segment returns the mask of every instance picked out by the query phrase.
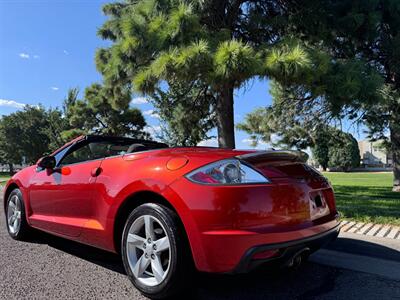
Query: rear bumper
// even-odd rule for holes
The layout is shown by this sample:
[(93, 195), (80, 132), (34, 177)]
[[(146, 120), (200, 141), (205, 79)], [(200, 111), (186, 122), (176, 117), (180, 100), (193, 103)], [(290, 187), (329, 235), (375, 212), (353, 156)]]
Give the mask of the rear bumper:
[[(270, 244), (253, 247), (246, 252), (232, 273), (246, 273), (264, 264), (271, 263), (280, 264), (280, 265), (288, 263), (295, 255), (301, 252), (306, 251), (311, 253), (317, 250), (327, 243), (336, 239), (339, 233), (339, 226), (337, 225), (331, 229), (322, 233), (308, 237), (281, 243)], [(262, 253), (269, 250), (278, 250), (277, 255), (266, 259), (254, 259), (255, 254)]]
[[(333, 191), (327, 182), (304, 182), (285, 178), (281, 179), (275, 179), (274, 183), (257, 185), (219, 186), (211, 186), (195, 184), (184, 178), (175, 182), (171, 187), (172, 197), (165, 196), (175, 200), (174, 204), (183, 223), (187, 234), (196, 267), (199, 271), (217, 273), (228, 273), (237, 272), (238, 267), (249, 252), (256, 248), (268, 245), (278, 245), (310, 238), (335, 229), (339, 223), (335, 205)], [(310, 216), (310, 197), (316, 193), (324, 197), (329, 206), (330, 214), (313, 220)]]
[[(249, 231), (235, 230), (225, 230), (219, 231), (203, 232), (201, 237), (205, 260), (199, 270), (201, 271), (217, 273), (241, 273), (249, 271), (261, 264), (271, 261), (278, 261), (284, 263), (286, 258), (290, 258), (294, 252), (307, 248), (311, 251), (315, 251), (325, 243), (333, 239), (338, 235), (339, 230), (339, 226), (338, 218), (322, 224), (301, 229), (268, 233), (257, 233)], [(267, 259), (254, 259), (254, 255), (272, 249), (278, 250), (276, 254), (272, 257)]]

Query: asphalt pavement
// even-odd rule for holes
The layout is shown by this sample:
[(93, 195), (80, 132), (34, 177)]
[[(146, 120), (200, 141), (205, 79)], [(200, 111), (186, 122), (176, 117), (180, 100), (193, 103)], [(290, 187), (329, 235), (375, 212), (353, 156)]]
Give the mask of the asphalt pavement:
[[(384, 245), (378, 241), (357, 240), (351, 236), (342, 236), (334, 243), (311, 257), (311, 261), (295, 271), (265, 269), (245, 275), (220, 275), (198, 274), (193, 280), (192, 295), (187, 295), (186, 299), (364, 299), (400, 299), (400, 283), (396, 276), (390, 276), (390, 269), (393, 263), (396, 269), (400, 259), (400, 244)], [(7, 234), (3, 210), (0, 209), (0, 299), (145, 299), (131, 284), (129, 280), (125, 277), (121, 259), (116, 255), (43, 233), (35, 234), (29, 242), (14, 241)], [(372, 264), (380, 264), (384, 261), (389, 269), (365, 267)], [(356, 260), (356, 266), (364, 266), (361, 271), (350, 264)]]

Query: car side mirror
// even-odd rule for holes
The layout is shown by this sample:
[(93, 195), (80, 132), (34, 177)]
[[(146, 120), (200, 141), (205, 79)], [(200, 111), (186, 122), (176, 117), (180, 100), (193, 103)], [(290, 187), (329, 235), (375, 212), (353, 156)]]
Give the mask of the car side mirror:
[(54, 169), (56, 165), (56, 161), (54, 157), (52, 156), (45, 156), (38, 160), (37, 165), (42, 168), (47, 169)]

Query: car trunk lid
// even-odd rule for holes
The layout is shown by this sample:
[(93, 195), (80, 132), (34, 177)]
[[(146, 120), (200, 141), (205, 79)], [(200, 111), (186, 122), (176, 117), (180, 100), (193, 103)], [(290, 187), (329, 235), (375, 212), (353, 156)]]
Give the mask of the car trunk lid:
[[(301, 219), (311, 221), (317, 220), (330, 214), (336, 212), (335, 202), (332, 188), (324, 176), (316, 170), (305, 163), (308, 157), (306, 153), (299, 151), (280, 151), (273, 150), (269, 151), (261, 151), (237, 156), (237, 158), (249, 164), (273, 182), (278, 185), (282, 197), (281, 201), (285, 202), (285, 207), (291, 207), (293, 211), (289, 209), (283, 216), (298, 220)], [(305, 193), (300, 197), (296, 190), (301, 190)]]
[(305, 163), (307, 161), (308, 155), (304, 152), (300, 151), (280, 150), (272, 150), (268, 151), (262, 151), (236, 156), (240, 159), (246, 162), (254, 167), (267, 177), (271, 179), (276, 178), (290, 178), (303, 180), (318, 179), (323, 176), (316, 170)]

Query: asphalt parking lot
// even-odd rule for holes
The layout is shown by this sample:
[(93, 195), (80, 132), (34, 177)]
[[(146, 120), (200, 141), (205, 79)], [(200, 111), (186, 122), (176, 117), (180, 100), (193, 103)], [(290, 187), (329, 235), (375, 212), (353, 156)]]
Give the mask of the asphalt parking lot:
[[(28, 242), (18, 242), (9, 238), (6, 228), (4, 214), (1, 209), (0, 228), (0, 299), (145, 299), (139, 292), (132, 287), (129, 281), (125, 276), (121, 260), (118, 256), (43, 233), (37, 234)], [(324, 266), (314, 262), (309, 262), (297, 271), (277, 270), (264, 270), (245, 275), (235, 276), (222, 275), (214, 276), (200, 273), (194, 280), (194, 286), (191, 295), (187, 295), (187, 299), (364, 299), (400, 299), (400, 281), (394, 280), (387, 277), (328, 266)], [(339, 252), (341, 248), (346, 248), (347, 242), (342, 239), (328, 247)], [(390, 252), (394, 261), (398, 259), (396, 252)], [(388, 253), (380, 252), (382, 257), (387, 257)], [(350, 247), (354, 250), (357, 246), (352, 245), (350, 240)]]

